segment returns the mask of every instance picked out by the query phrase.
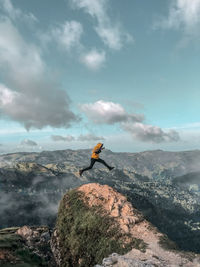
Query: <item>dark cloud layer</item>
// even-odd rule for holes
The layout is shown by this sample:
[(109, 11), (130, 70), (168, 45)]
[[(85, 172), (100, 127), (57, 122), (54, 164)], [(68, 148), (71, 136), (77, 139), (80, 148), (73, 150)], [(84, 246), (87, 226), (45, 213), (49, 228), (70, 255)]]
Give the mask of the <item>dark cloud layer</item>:
[(88, 134), (84, 135), (80, 135), (77, 139), (79, 141), (96, 141), (105, 140), (105, 138), (101, 136), (96, 136), (92, 134)]
[(73, 141), (76, 139), (74, 137), (70, 135), (68, 136), (55, 135), (51, 135), (51, 139), (54, 141), (67, 141), (68, 142)]
[(105, 138), (101, 136), (97, 136), (89, 133), (90, 134), (80, 135), (76, 138), (70, 135), (66, 136), (56, 135), (51, 135), (51, 139), (54, 141), (64, 141), (68, 142), (75, 141), (94, 141), (105, 140)]
[(148, 142), (158, 143), (165, 142), (175, 142), (180, 140), (179, 134), (176, 131), (172, 130), (171, 130), (167, 132), (163, 131), (160, 127), (158, 127), (150, 125), (146, 125), (142, 123), (133, 123), (135, 124), (128, 123), (124, 123), (122, 126), (124, 130), (130, 132), (133, 137), (141, 141)]

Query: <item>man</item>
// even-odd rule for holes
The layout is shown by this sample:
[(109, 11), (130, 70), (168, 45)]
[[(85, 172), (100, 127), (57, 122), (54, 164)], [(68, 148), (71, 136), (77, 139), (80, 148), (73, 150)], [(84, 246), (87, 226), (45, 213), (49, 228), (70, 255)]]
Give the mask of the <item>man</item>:
[(99, 155), (103, 149), (106, 149), (104, 148), (102, 143), (98, 143), (94, 148), (92, 152), (91, 160), (90, 165), (91, 166), (84, 168), (86, 169), (79, 170), (79, 174), (80, 176), (82, 175), (84, 171), (91, 169), (92, 169), (92, 168), (96, 161), (101, 163), (105, 165), (109, 170), (112, 170), (114, 167), (109, 166), (105, 161), (99, 158)]

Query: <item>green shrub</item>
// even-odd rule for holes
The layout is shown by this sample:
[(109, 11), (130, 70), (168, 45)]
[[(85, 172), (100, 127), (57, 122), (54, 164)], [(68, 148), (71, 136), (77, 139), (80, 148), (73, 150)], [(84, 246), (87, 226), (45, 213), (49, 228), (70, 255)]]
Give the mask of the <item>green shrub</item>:
[[(141, 240), (129, 236), (121, 233), (120, 229), (115, 220), (106, 214), (101, 207), (88, 207), (84, 202), (82, 198), (84, 194), (75, 190), (70, 190), (63, 198), (60, 204), (56, 225), (58, 232), (60, 244), (59, 243), (62, 261), (62, 267), (74, 267), (79, 266), (83, 267), (87, 266), (89, 267), (101, 262), (103, 258), (114, 252), (121, 254), (125, 253), (133, 247), (141, 249), (145, 249), (145, 243)], [(129, 243), (123, 241), (129, 237)]]
[(20, 247), (23, 241), (22, 237), (16, 234), (1, 234), (0, 237), (0, 248), (16, 248)]
[(30, 266), (48, 266), (46, 261), (44, 260), (39, 256), (34, 253), (32, 253), (29, 249), (25, 248), (20, 248), (15, 251), (16, 256), (23, 262), (23, 264)]

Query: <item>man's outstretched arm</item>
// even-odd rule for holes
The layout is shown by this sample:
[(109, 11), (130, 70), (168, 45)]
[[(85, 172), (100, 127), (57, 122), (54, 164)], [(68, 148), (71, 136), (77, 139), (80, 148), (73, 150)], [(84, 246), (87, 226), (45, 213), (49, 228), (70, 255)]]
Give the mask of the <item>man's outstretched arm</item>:
[(101, 150), (105, 149), (105, 147), (101, 147), (103, 148), (100, 148), (94, 152), (97, 154), (101, 153)]
[(97, 154), (101, 153), (101, 149), (99, 149), (95, 151), (95, 154)]

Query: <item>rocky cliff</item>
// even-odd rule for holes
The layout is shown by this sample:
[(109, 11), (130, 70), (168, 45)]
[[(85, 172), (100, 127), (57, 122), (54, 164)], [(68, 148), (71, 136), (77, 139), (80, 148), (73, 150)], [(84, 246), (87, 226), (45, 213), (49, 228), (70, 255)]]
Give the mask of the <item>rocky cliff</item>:
[[(126, 197), (116, 191), (107, 185), (102, 185), (95, 183), (90, 183), (79, 187), (66, 193), (60, 203), (56, 226), (53, 233), (51, 241), (51, 246), (57, 265), (64, 267), (93, 266), (102, 262), (103, 266), (180, 266), (195, 267), (200, 266), (200, 256), (193, 253), (182, 252), (176, 249), (176, 245), (144, 218), (142, 214), (127, 201)], [(123, 257), (118, 254), (125, 254)]]

